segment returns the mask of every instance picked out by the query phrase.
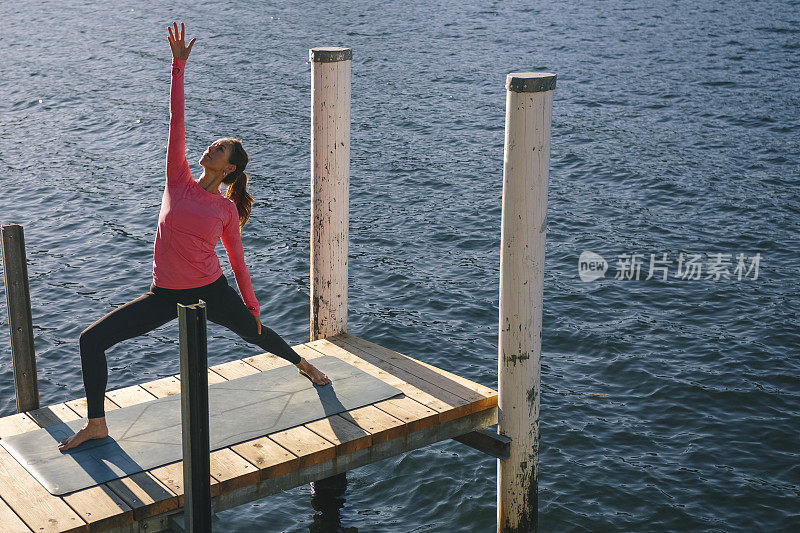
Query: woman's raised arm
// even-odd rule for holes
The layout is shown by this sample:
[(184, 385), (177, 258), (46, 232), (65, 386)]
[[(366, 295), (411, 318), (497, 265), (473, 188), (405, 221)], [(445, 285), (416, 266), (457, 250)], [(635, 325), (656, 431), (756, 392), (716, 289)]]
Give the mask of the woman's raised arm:
[(172, 28), (168, 27), (168, 40), (173, 54), (170, 96), (170, 114), (169, 133), (166, 160), (166, 179), (167, 185), (186, 185), (192, 178), (185, 152), (184, 99), (184, 89), (183, 85), (185, 64), (195, 40), (191, 41), (188, 47), (184, 44), (184, 26), (182, 22), (179, 37), (178, 34), (177, 23), (173, 23), (175, 31), (173, 36)]

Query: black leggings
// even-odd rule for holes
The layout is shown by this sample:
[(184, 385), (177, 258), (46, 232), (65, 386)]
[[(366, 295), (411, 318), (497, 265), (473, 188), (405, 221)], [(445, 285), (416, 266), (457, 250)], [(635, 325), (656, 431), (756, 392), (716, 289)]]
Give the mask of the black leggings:
[(83, 378), (87, 402), (88, 418), (104, 417), (104, 396), (107, 383), (108, 373), (105, 350), (121, 341), (142, 335), (178, 317), (177, 304), (187, 305), (196, 303), (201, 299), (205, 302), (207, 319), (233, 331), (246, 341), (257, 345), (263, 349), (296, 364), (302, 359), (276, 332), (262, 324), (259, 336), (257, 322), (238, 294), (229, 284), (223, 273), (214, 283), (199, 287), (186, 289), (169, 289), (158, 287), (152, 283), (148, 292), (108, 313), (80, 333), (80, 350)]

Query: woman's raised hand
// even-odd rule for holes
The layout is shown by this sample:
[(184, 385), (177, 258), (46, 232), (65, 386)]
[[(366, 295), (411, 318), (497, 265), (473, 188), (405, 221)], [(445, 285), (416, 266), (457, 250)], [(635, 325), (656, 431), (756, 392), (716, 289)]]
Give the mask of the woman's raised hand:
[(169, 36), (167, 37), (172, 51), (173, 58), (185, 60), (188, 59), (189, 54), (196, 38), (193, 38), (187, 47), (184, 40), (184, 24), (181, 22), (180, 33), (179, 35), (178, 32), (177, 23), (173, 22), (174, 30), (174, 34), (172, 27), (168, 27)]

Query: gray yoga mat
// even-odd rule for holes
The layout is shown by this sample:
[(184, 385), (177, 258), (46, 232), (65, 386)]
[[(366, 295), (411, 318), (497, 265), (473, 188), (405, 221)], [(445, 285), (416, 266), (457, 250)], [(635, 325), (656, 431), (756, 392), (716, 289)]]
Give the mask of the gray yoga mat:
[[(105, 416), (110, 435), (102, 439), (92, 439), (62, 453), (57, 447), (59, 441), (83, 428), (85, 418), (0, 439), (0, 444), (52, 494), (61, 495), (182, 459), (181, 394), (176, 394), (128, 407), (107, 411)], [(215, 450), (402, 394), (400, 390), (333, 356), (324, 356), (312, 360), (313, 364), (327, 375), (332, 383), (322, 386), (316, 385), (290, 365), (215, 384), (209, 385), (210, 450)]]

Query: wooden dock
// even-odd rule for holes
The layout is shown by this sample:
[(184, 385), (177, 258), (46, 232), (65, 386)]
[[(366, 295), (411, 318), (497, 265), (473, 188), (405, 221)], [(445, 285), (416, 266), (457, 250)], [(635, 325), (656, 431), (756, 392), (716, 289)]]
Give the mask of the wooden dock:
[[(358, 337), (343, 332), (332, 337), (294, 346), (295, 350), (309, 361), (324, 355), (334, 356), (403, 391), (402, 395), (210, 452), (212, 512), (221, 511), (314, 481), (498, 423), (498, 392), (489, 388)], [(183, 465), (181, 460), (59, 497), (51, 494), (0, 446), (0, 529), (3, 533), (116, 531), (149, 533), (168, 530), (171, 516), (183, 512)], [(81, 398), (0, 419), (0, 438), (86, 417), (86, 398)], [(180, 393), (180, 374), (105, 393), (106, 411)], [(208, 385), (291, 364), (282, 358), (266, 353), (209, 367)]]
[[(498, 348), (498, 392), (347, 333), (348, 281), (351, 49), (342, 47), (316, 47), (309, 50), (311, 68), (311, 184), (310, 338), (315, 340), (295, 347), (306, 359), (335, 356), (402, 391), (403, 395), (269, 434), (210, 453), (212, 512), (226, 509), (440, 441), (452, 438), (497, 458), (497, 532), (537, 531), (538, 523), (538, 482), (540, 367), (545, 243), (552, 101), (557, 75), (547, 72), (514, 72), (506, 77), (506, 126), (503, 171)], [(65, 495), (53, 496), (0, 446), (0, 527), (2, 532), (97, 531), (154, 532), (168, 530), (184, 507), (183, 466), (182, 460)], [(11, 355), (18, 414), (0, 419), (0, 438), (87, 417), (85, 398), (40, 409), (24, 235), (20, 224), (2, 224), (0, 238), (12, 350)], [(105, 401), (106, 411), (180, 393), (179, 375), (108, 392)], [(271, 354), (262, 354), (208, 368), (209, 385), (290, 364)], [(198, 493), (194, 469), (188, 469), (195, 489), (188, 499), (188, 508), (200, 509), (194, 502), (203, 499), (203, 513), (193, 513), (200, 525), (208, 510), (208, 495)], [(497, 424), (497, 432), (480, 429)], [(199, 480), (207, 475), (205, 462)]]

